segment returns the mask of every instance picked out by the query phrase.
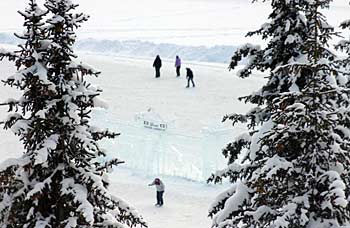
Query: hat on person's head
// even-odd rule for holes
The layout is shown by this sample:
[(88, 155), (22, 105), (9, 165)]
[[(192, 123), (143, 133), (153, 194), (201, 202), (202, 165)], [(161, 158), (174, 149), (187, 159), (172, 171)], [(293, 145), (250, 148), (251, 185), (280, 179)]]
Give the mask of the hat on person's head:
[(156, 183), (154, 184), (160, 184), (160, 179), (159, 178), (155, 178), (154, 182)]

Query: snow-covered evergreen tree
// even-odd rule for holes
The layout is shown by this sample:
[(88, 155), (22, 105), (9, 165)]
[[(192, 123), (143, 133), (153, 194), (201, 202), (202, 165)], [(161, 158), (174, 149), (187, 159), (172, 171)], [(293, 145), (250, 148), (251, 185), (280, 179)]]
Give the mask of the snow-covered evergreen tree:
[(306, 39), (305, 18), (304, 14), (300, 12), (302, 6), (305, 0), (274, 0), (271, 4), (273, 10), (269, 17), (270, 21), (262, 25), (260, 29), (250, 32), (248, 32), (246, 36), (251, 36), (258, 35), (262, 37), (262, 39), (268, 41), (268, 43), (266, 47), (262, 49), (259, 45), (245, 44), (237, 50), (232, 58), (230, 66), (232, 68), (236, 67), (238, 63), (243, 58), (250, 58), (244, 69), (239, 72), (239, 76), (244, 77), (249, 76), (254, 69), (262, 71), (274, 69), (279, 66), (288, 63), (292, 57), (297, 58), (299, 55), (300, 45)]
[[(275, 95), (287, 90), (291, 83), (288, 78), (281, 74), (272, 73), (276, 68), (294, 61), (300, 57), (300, 52), (301, 46), (305, 43), (307, 38), (306, 19), (302, 9), (305, 5), (305, 0), (276, 0), (271, 2), (272, 12), (269, 16), (269, 21), (263, 24), (260, 29), (252, 32), (248, 32), (247, 36), (261, 35), (262, 39), (268, 41), (267, 46), (263, 49), (258, 45), (246, 44), (236, 50), (230, 64), (230, 69), (234, 69), (243, 58), (248, 58), (246, 66), (238, 72), (238, 76), (244, 78), (249, 76), (253, 70), (258, 70), (263, 72), (267, 70), (270, 71), (268, 83), (259, 91), (251, 95), (239, 98), (240, 100), (244, 100), (260, 106), (265, 104), (274, 99)], [(258, 108), (252, 111), (251, 115), (245, 115), (251, 119), (253, 125), (259, 122), (261, 118), (264, 119), (271, 112), (267, 109), (262, 109)], [(295, 78), (297, 87), (303, 87), (305, 83), (304, 78), (302, 73), (300, 77)], [(236, 119), (234, 123), (244, 116), (237, 115), (224, 118)]]
[[(248, 123), (249, 132), (240, 136), (226, 147), (223, 152), (228, 159), (228, 167), (214, 174), (209, 180), (216, 183), (227, 177), (233, 183), (232, 187), (218, 196), (208, 214), (213, 217), (213, 227), (218, 228), (248, 227), (295, 228), (319, 228), (340, 227), (350, 223), (349, 198), (349, 190), (350, 156), (349, 151), (350, 141), (350, 131), (346, 123), (349, 119), (349, 91), (343, 82), (344, 77), (334, 63), (335, 56), (327, 48), (328, 43), (334, 33), (333, 27), (328, 24), (320, 9), (329, 8), (330, 0), (298, 1), (272, 1), (272, 7), (275, 3), (294, 4), (289, 7), (299, 7), (298, 13), (304, 28), (296, 39), (292, 35), (287, 40), (298, 40), (294, 47), (295, 54), (286, 59), (281, 55), (271, 60), (268, 55), (258, 55), (249, 62), (247, 69), (271, 69), (271, 74), (266, 85), (258, 92), (247, 97), (247, 101), (258, 104), (256, 108), (245, 115), (234, 114), (226, 117), (234, 122)], [(285, 29), (282, 23), (269, 33), (273, 42), (282, 37), (273, 35)], [(276, 50), (277, 46), (271, 46), (271, 50), (290, 53), (290, 50)], [(266, 62), (274, 64), (266, 66)], [(249, 74), (241, 73), (241, 77)], [(232, 68), (238, 63), (233, 62)]]
[(4, 123), (5, 129), (11, 129), (20, 139), (24, 146), (24, 154), (20, 158), (7, 160), (0, 167), (0, 227), (63, 227), (67, 228), (72, 227), (116, 227), (121, 228), (147, 225), (133, 208), (121, 200), (111, 195), (108, 189), (107, 173), (113, 166), (123, 162), (117, 159), (101, 162), (106, 155), (97, 142), (104, 138), (115, 138), (118, 134), (91, 126), (90, 121), (90, 114), (93, 108), (104, 104), (99, 98), (101, 90), (93, 86), (86, 81), (87, 76), (98, 76), (99, 72), (88, 66), (80, 63), (75, 63), (75, 55), (72, 49), (75, 39), (75, 31), (88, 17), (81, 13), (73, 13), (77, 6), (69, 0), (46, 0), (45, 4), (46, 10), (41, 10), (34, 0), (29, 0), (29, 6), (25, 11), (20, 13), (25, 19), (26, 32), (22, 35), (18, 35), (25, 43), (18, 52), (12, 52), (0, 51), (0, 59), (7, 58), (15, 62), (18, 69), (17, 73), (6, 80), (4, 84), (13, 86), (22, 91), (22, 96), (18, 99), (8, 99), (3, 105), (9, 105), (9, 114)]
[[(345, 57), (339, 58), (337, 60), (339, 67), (342, 71), (342, 72), (347, 79), (343, 81), (345, 82), (344, 83), (348, 85), (349, 88), (350, 86), (350, 40), (349, 38), (347, 39), (343, 39), (336, 45), (335, 46), (336, 49), (341, 51), (345, 53), (346, 55)], [(343, 21), (340, 25), (341, 28), (345, 30), (345, 29), (349, 30), (350, 28), (350, 19)]]
[[(347, 57), (341, 60), (341, 66), (344, 67), (348, 72), (350, 65), (350, 40), (348, 39), (343, 39), (336, 45), (336, 49), (340, 50), (346, 53), (347, 55)], [(344, 20), (340, 25), (341, 28), (344, 29), (349, 29), (350, 27), (350, 20)]]
[[(344, 85), (344, 87), (350, 87), (350, 40), (348, 39), (343, 39), (334, 47), (338, 50), (345, 52), (346, 56), (341, 58), (338, 58), (337, 61), (338, 67), (341, 71), (341, 75), (344, 76), (338, 81)], [(350, 20), (344, 20), (339, 26), (343, 29), (350, 29)], [(350, 129), (350, 119), (344, 119), (343, 121), (343, 125)], [(350, 178), (348, 178), (347, 181), (346, 185), (350, 187)], [(339, 104), (340, 108), (342, 108), (342, 106), (349, 106), (349, 104)], [(350, 189), (346, 189), (348, 190), (347, 194), (350, 195)], [(348, 205), (348, 209), (350, 212), (350, 203)], [(345, 113), (345, 111), (350, 112), (350, 108), (349, 110), (344, 110)], [(350, 197), (348, 201), (350, 202), (350, 201)]]

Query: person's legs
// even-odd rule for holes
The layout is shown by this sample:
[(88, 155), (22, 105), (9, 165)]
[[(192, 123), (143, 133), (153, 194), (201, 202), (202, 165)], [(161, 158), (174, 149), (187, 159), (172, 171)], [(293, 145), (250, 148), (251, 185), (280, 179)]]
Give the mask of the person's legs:
[(188, 88), (190, 84), (190, 78), (187, 79), (187, 84), (186, 88)]
[(192, 77), (191, 80), (193, 87), (195, 87), (195, 85)]
[(157, 190), (157, 204), (155, 205), (161, 205), (161, 196), (162, 198), (161, 193), (162, 192), (158, 192)]
[(156, 78), (160, 77), (160, 68), (157, 67), (155, 68), (156, 72)]
[(180, 66), (176, 67), (177, 78), (178, 77), (180, 76)]
[(160, 205), (161, 207), (164, 203), (163, 198), (164, 191), (158, 193), (160, 193)]

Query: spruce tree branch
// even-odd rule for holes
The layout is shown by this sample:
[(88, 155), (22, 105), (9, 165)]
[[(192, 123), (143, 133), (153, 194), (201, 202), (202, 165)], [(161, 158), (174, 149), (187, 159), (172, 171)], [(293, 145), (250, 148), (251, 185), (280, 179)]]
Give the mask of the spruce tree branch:
[(1, 62), (4, 58), (6, 58), (10, 61), (14, 61), (20, 57), (19, 55), (13, 52), (7, 51), (4, 49), (0, 49), (0, 58)]

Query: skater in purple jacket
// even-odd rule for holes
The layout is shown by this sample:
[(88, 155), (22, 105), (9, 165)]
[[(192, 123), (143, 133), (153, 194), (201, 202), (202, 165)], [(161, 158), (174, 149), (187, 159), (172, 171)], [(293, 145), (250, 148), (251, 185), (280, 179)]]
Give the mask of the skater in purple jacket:
[(181, 76), (180, 75), (181, 62), (181, 58), (180, 60), (179, 56), (176, 56), (175, 64), (177, 77)]

